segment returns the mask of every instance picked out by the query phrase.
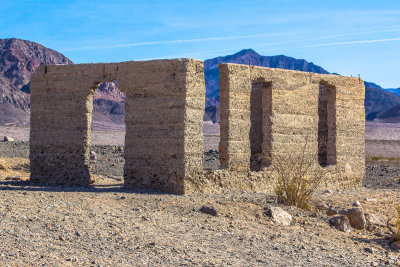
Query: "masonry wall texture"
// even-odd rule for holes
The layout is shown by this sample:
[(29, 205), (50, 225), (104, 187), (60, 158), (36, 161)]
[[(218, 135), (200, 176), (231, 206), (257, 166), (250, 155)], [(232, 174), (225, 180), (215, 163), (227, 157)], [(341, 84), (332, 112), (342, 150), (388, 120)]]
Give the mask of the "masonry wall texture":
[(126, 125), (124, 183), (126, 189), (147, 188), (180, 194), (199, 192), (248, 191), (262, 192), (271, 191), (274, 183), (271, 167), (275, 154), (293, 153), (307, 143), (309, 156), (315, 158), (315, 163), (327, 170), (323, 187), (333, 189), (359, 187), (364, 176), (364, 84), (362, 80), (334, 75), (327, 75), (233, 64), (220, 64), (221, 129), (220, 150), (221, 170), (203, 171), (203, 139), (202, 132), (205, 96), (203, 61), (189, 59), (178, 59), (102, 64), (90, 64), (43, 66), (38, 69), (31, 80), (31, 131), (30, 142), (31, 182), (72, 185), (86, 185), (91, 181), (88, 166), (89, 141), (92, 112), (92, 96), (100, 82), (117, 80), (121, 91), (126, 94)]

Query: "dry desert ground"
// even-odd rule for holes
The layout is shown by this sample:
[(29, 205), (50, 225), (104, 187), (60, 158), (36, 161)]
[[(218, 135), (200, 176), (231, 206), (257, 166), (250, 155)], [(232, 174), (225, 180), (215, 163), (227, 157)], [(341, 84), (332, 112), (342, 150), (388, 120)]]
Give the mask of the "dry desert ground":
[[(396, 136), (400, 136), (400, 126), (392, 124), (385, 125), (371, 123), (366, 130), (366, 176), (362, 187), (356, 191), (318, 192), (313, 197), (313, 210), (307, 211), (277, 204), (274, 194), (261, 194), (237, 192), (221, 195), (194, 195), (180, 196), (151, 191), (127, 191), (122, 188), (124, 129), (96, 129), (92, 135), (92, 150), (96, 152), (97, 158), (91, 162), (91, 171), (96, 177), (96, 184), (86, 187), (43, 187), (30, 184), (27, 180), (29, 176), (28, 145), (29, 128), (13, 127), (0, 127), (0, 136), (8, 135), (15, 138), (15, 142), (0, 142), (0, 266), (396, 266), (400, 265), (398, 246), (390, 238), (390, 233), (386, 226), (377, 225), (367, 230), (353, 230), (349, 233), (342, 232), (329, 225), (327, 212), (319, 207), (328, 204), (334, 207), (349, 208), (355, 201), (359, 201), (365, 213), (373, 213), (387, 221), (395, 215), (395, 206), (400, 203), (400, 169), (397, 163), (399, 150)], [(204, 168), (219, 168), (218, 157), (217, 149), (219, 137), (219, 125), (207, 123), (204, 131), (205, 141), (205, 152)], [(286, 226), (276, 224), (264, 213), (267, 205), (281, 207), (294, 217), (291, 224)], [(202, 206), (215, 208), (216, 216), (200, 212)]]

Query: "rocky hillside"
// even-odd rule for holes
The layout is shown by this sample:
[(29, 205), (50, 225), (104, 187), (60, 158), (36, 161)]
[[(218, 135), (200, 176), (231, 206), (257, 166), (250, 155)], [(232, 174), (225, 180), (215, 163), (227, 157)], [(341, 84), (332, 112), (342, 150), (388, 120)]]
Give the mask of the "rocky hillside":
[(30, 99), (29, 94), (29, 82), (30, 78), (40, 64), (72, 64), (72, 61), (56, 51), (47, 48), (37, 43), (27, 41), (18, 39), (0, 39), (0, 124), (15, 123), (20, 123), (25, 124), (29, 122), (29, 103)]
[[(205, 120), (219, 120), (219, 92), (218, 83), (219, 79), (218, 66), (219, 63), (230, 63), (243, 64), (275, 68), (279, 68), (311, 72), (323, 74), (329, 74), (329, 72), (319, 66), (302, 59), (297, 59), (283, 55), (275, 56), (262, 56), (251, 49), (247, 49), (232, 55), (206, 60), (204, 63), (206, 86), (206, 105)], [(365, 108), (367, 121), (377, 119), (383, 120), (400, 121), (400, 114), (393, 118), (390, 116), (394, 115), (393, 110), (386, 112), (395, 106), (399, 105), (396, 110), (400, 110), (400, 98), (392, 93), (382, 89), (380, 86), (369, 82), (365, 82), (366, 90)]]
[(365, 101), (366, 119), (369, 120), (379, 120), (386, 121), (399, 122), (399, 117), (394, 110), (400, 110), (400, 97), (386, 90), (383, 90), (380, 86), (373, 83), (369, 83), (365, 83), (366, 88), (365, 97), (366, 97)]
[[(50, 65), (57, 64), (73, 64), (72, 61), (60, 53), (33, 42), (12, 38), (14, 39), (0, 39), (0, 124), (29, 124), (30, 96), (29, 81), (36, 69), (42, 64)], [(117, 82), (110, 83), (102, 83), (94, 96), (94, 121), (101, 121), (120, 124), (124, 122), (124, 95), (119, 92)]]
[(400, 88), (387, 88), (389, 89), (384, 89), (384, 90), (397, 95), (398, 96), (400, 96)]
[(273, 56), (263, 56), (251, 49), (246, 49), (232, 55), (210, 59), (204, 61), (204, 66), (206, 89), (206, 107), (204, 120), (210, 120), (215, 121), (219, 120), (219, 78), (218, 63), (233, 63), (267, 67), (274, 68), (278, 68), (304, 71), (327, 74), (328, 72), (321, 67), (302, 59), (297, 59), (283, 55)]
[(124, 124), (125, 112), (124, 107), (125, 99), (125, 95), (119, 91), (117, 80), (112, 82), (105, 82), (100, 85), (96, 91), (93, 97), (93, 120), (96, 125), (101, 124), (107, 123), (116, 124)]
[[(0, 124), (29, 124), (29, 79), (40, 64), (73, 64), (71, 60), (56, 51), (47, 48), (37, 43), (16, 39), (0, 39)], [(204, 121), (219, 121), (219, 89), (218, 84), (219, 80), (218, 63), (233, 63), (305, 71), (325, 74), (330, 73), (321, 67), (302, 59), (297, 59), (283, 55), (275, 56), (263, 56), (250, 49), (246, 49), (232, 55), (205, 60), (204, 64), (206, 91), (206, 107)], [(110, 124), (124, 124), (124, 106), (125, 96), (119, 91), (117, 82), (102, 83), (94, 96), (94, 111), (93, 120), (97, 125), (103, 123)], [(366, 82), (366, 115), (368, 120), (380, 119), (400, 121), (400, 117), (394, 110), (400, 110), (400, 97), (397, 96), (375, 84)]]

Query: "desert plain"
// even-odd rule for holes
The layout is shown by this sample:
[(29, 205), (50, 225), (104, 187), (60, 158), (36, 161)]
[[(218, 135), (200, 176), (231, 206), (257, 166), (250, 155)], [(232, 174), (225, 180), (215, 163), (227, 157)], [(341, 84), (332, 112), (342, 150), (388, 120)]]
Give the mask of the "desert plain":
[[(0, 266), (7, 266), (393, 266), (400, 265), (398, 245), (390, 239), (390, 232), (384, 224), (361, 230), (352, 229), (350, 233), (342, 232), (331, 226), (328, 221), (330, 217), (321, 206), (349, 208), (358, 200), (365, 213), (374, 213), (386, 221), (395, 216), (395, 208), (400, 202), (400, 140), (400, 124), (367, 122), (365, 135), (366, 145), (366, 173), (362, 187), (356, 190), (315, 192), (311, 211), (280, 205), (273, 193), (259, 194), (248, 192), (232, 192), (228, 194), (182, 196), (142, 190), (130, 191), (123, 189), (123, 170), (124, 126), (94, 125), (91, 137), (92, 142), (91, 151), (95, 151), (96, 159), (90, 161), (90, 168), (96, 179), (95, 185), (85, 187), (39, 186), (29, 184), (29, 127), (0, 126), (0, 136), (12, 136), (15, 142), (0, 142), (0, 238)], [(204, 169), (219, 169), (218, 151), (219, 125), (206, 122), (203, 132), (205, 143)], [(294, 218), (288, 227), (273, 222), (265, 213), (266, 205), (281, 207)], [(217, 214), (208, 214), (200, 211), (203, 206), (212, 208)]]

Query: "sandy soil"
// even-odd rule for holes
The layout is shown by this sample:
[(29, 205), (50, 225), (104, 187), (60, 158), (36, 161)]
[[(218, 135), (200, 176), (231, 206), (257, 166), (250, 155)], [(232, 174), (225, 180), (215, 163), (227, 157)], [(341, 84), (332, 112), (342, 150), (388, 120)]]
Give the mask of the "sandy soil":
[(366, 124), (365, 139), (372, 140), (400, 140), (400, 123), (388, 123), (372, 122), (368, 122), (367, 120)]
[[(121, 125), (101, 123), (94, 123), (94, 126), (91, 132), (91, 143), (97, 145), (124, 145), (125, 140), (125, 126)], [(220, 131), (219, 130), (219, 124), (214, 124), (210, 122), (205, 122), (204, 124), (203, 133), (205, 142), (204, 143), (205, 151), (214, 150), (218, 150), (219, 138)], [(15, 141), (29, 141), (29, 127), (4, 126), (0, 126), (0, 136), (1, 140), (4, 136), (9, 136), (15, 139)]]
[[(99, 157), (90, 164), (96, 178), (96, 185), (88, 187), (42, 187), (30, 184), (26, 181), (29, 175), (28, 146), (27, 142), (0, 143), (0, 262), (0, 266), (36, 266), (40, 265), (55, 266), (227, 266), (400, 266), (400, 255), (396, 246), (389, 237), (389, 231), (384, 227), (368, 231), (354, 230), (348, 235), (329, 226), (328, 217), (322, 210), (305, 211), (290, 207), (281, 206), (294, 217), (291, 226), (277, 226), (263, 213), (266, 205), (278, 206), (274, 194), (234, 193), (222, 195), (199, 195), (179, 196), (147, 191), (125, 191), (122, 187), (123, 146), (117, 145), (110, 146), (98, 145), (92, 147)], [(329, 203), (334, 206), (345, 208), (350, 207), (355, 200), (359, 200), (365, 212), (378, 214), (387, 220), (394, 216), (395, 208), (400, 202), (400, 168), (378, 159), (369, 163), (363, 187), (356, 191), (319, 193), (314, 194), (313, 203)], [(217, 162), (218, 153), (212, 151), (205, 156), (205, 168)], [(218, 216), (212, 216), (199, 211), (202, 206), (215, 207)], [(206, 135), (216, 136), (216, 125), (212, 126)]]
[[(295, 218), (290, 226), (281, 226), (273, 224), (264, 213), (264, 207), (268, 204), (278, 207), (272, 194), (236, 193), (221, 195), (200, 195), (178, 196), (153, 192), (123, 190), (119, 181), (97, 175), (95, 187), (42, 187), (31, 185), (21, 176), (15, 176), (17, 171), (27, 172), (27, 159), (4, 159), (0, 162), (8, 164), (8, 171), (0, 171), (0, 265), (93, 266), (175, 266), (179, 265), (200, 266), (378, 266), (391, 266), (400, 264), (398, 253), (388, 237), (389, 233), (384, 227), (370, 232), (353, 230), (349, 235), (330, 227), (327, 221), (329, 217), (320, 211), (306, 211), (288, 207), (282, 207)], [(349, 207), (356, 200), (360, 201), (366, 212), (372, 212), (388, 218), (394, 215), (394, 206), (400, 202), (400, 196), (397, 189), (371, 189), (364, 187), (358, 191), (325, 193), (319, 193), (314, 196), (314, 203), (328, 202), (334, 206)], [(199, 211), (202, 206), (215, 207), (218, 216), (212, 216)], [(11, 179), (10, 170), (15, 178)], [(21, 165), (14, 164), (21, 160)]]

